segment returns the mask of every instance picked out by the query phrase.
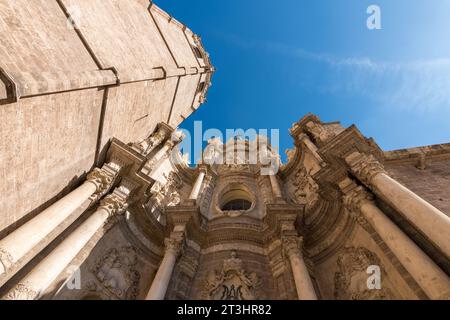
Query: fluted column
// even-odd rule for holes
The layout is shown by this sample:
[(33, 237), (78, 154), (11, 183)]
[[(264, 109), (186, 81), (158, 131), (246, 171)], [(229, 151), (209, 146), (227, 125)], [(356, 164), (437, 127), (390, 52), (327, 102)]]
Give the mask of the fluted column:
[(431, 299), (439, 299), (450, 298), (450, 282), (448, 276), (402, 231), (378, 208), (372, 199), (372, 197), (361, 185), (353, 189), (344, 196), (343, 201), (345, 205), (355, 216), (358, 222), (362, 224), (369, 223), (382, 239), (405, 268), (427, 295)]
[(356, 177), (376, 194), (391, 205), (422, 232), (426, 235), (428, 239), (444, 252), (450, 258), (450, 218), (442, 212), (399, 183), (395, 180), (388, 176), (383, 167), (374, 157), (355, 152), (345, 159), (352, 172)]
[(179, 237), (176, 238), (173, 237), (165, 239), (165, 251), (163, 259), (159, 267), (156, 275), (153, 281), (150, 289), (147, 295), (146, 300), (163, 300), (166, 294), (169, 283), (174, 269), (177, 258), (180, 253), (183, 239)]
[(302, 249), (303, 241), (303, 237), (297, 237), (291, 236), (283, 238), (283, 248), (284, 252), (289, 259), (294, 278), (299, 301), (300, 300), (317, 300), (317, 296), (308, 270), (303, 258)]
[(206, 174), (206, 169), (202, 168), (200, 168), (199, 174), (193, 187), (191, 193), (189, 197), (190, 200), (197, 200), (202, 184)]
[(129, 191), (126, 187), (120, 186), (111, 194), (102, 199), (97, 210), (65, 239), (21, 280), (18, 284), (9, 291), (2, 299), (11, 300), (29, 300), (38, 299), (43, 295), (45, 291), (77, 255), (100, 228), (105, 227), (109, 227), (118, 220), (116, 218), (126, 210)]
[(78, 208), (88, 199), (95, 200), (110, 188), (120, 168), (115, 164), (106, 164), (102, 169), (96, 168), (88, 175), (85, 183), (58, 201), (0, 241), (0, 276), (7, 273), (9, 268), (22, 258), (41, 241), (63, 222)]

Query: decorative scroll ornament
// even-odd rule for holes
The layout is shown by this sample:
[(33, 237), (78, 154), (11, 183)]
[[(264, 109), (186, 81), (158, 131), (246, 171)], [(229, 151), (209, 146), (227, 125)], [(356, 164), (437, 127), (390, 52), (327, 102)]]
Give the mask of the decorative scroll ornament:
[(336, 299), (343, 300), (368, 300), (391, 299), (393, 296), (389, 288), (386, 288), (384, 284), (380, 289), (369, 289), (367, 286), (368, 275), (366, 271), (369, 266), (373, 265), (380, 266), (382, 280), (385, 272), (378, 256), (369, 250), (363, 247), (346, 247), (339, 256), (337, 261), (338, 269), (334, 277), (334, 294)]
[(221, 271), (211, 271), (205, 284), (203, 297), (206, 299), (211, 300), (253, 300), (257, 299), (257, 291), (261, 284), (260, 280), (256, 273), (249, 273), (244, 270), (242, 266), (242, 260), (236, 257), (236, 252), (233, 251), (230, 258), (224, 261), (223, 267)]
[(95, 168), (89, 173), (86, 180), (95, 184), (97, 188), (96, 192), (90, 197), (92, 202), (96, 201), (105, 195), (109, 191), (113, 184), (115, 179), (117, 176), (121, 168), (121, 166), (113, 162), (106, 164), (101, 168)]
[(99, 259), (94, 267), (91, 271), (94, 275), (106, 294), (112, 298), (123, 300), (135, 300), (138, 295), (138, 288), (140, 277), (140, 273), (136, 270), (137, 260), (138, 262), (136, 250), (132, 247), (123, 247), (119, 249), (114, 248), (109, 250), (104, 256)]

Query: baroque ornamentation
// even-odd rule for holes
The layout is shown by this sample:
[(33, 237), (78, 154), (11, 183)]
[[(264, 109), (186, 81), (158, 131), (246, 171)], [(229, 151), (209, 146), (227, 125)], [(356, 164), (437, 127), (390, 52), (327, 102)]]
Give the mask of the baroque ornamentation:
[(159, 145), (166, 139), (169, 133), (167, 129), (162, 127), (159, 127), (155, 132), (146, 139), (139, 143), (135, 145), (135, 146), (139, 152), (146, 156), (149, 154)]
[(28, 284), (24, 283), (18, 283), (14, 288), (10, 290), (8, 294), (2, 299), (7, 300), (33, 300), (37, 298), (38, 296), (38, 292), (37, 292), (31, 288)]
[(258, 298), (257, 290), (261, 285), (261, 281), (257, 274), (253, 272), (249, 273), (244, 270), (242, 264), (242, 260), (238, 258), (235, 251), (233, 251), (230, 258), (224, 261), (222, 271), (213, 270), (210, 272), (204, 286), (203, 298), (210, 300), (254, 300)]
[(372, 155), (368, 155), (362, 154), (358, 152), (354, 152), (345, 158), (345, 160), (349, 166), (351, 170), (356, 176), (359, 180), (367, 186), (371, 187), (371, 184), (373, 177), (381, 173), (386, 173), (382, 164)]
[(171, 172), (167, 178), (165, 183), (157, 181), (152, 187), (151, 190), (152, 195), (147, 203), (147, 208), (154, 217), (161, 223), (165, 224), (165, 208), (179, 205), (181, 202), (181, 196), (178, 191), (182, 186), (182, 182), (178, 175), (174, 172)]
[(312, 208), (316, 204), (319, 199), (319, 193), (318, 195), (319, 188), (318, 184), (314, 180), (308, 172), (306, 168), (301, 168), (303, 169), (297, 171), (292, 182), (293, 189), (293, 196), (295, 200), (298, 204), (304, 204), (308, 208)]
[(303, 237), (290, 236), (288, 237), (284, 237), (282, 240), (283, 247), (283, 251), (287, 257), (289, 257), (293, 255), (300, 255), (302, 254), (303, 242)]
[(382, 287), (381, 289), (369, 289), (367, 286), (367, 280), (369, 276), (366, 272), (368, 267), (372, 265), (380, 266), (381, 272), (381, 278), (382, 280), (385, 273), (380, 260), (376, 254), (363, 247), (346, 247), (338, 257), (337, 262), (338, 270), (335, 274), (334, 279), (334, 294), (336, 299), (343, 300), (368, 300), (391, 299), (393, 296), (389, 288)]
[(109, 250), (104, 256), (100, 258), (92, 269), (92, 272), (106, 293), (106, 294), (115, 299), (126, 300), (135, 300), (138, 295), (138, 288), (140, 277), (140, 273), (136, 270), (137, 260), (138, 262), (136, 250), (132, 247), (123, 247), (119, 249), (114, 248)]
[(373, 195), (366, 190), (363, 186), (357, 186), (349, 192), (343, 196), (343, 203), (354, 215), (358, 216), (362, 206), (365, 202), (369, 202), (373, 201)]
[(96, 201), (106, 194), (113, 184), (116, 177), (119, 172), (121, 167), (114, 163), (105, 164), (102, 168), (95, 168), (89, 173), (86, 180), (95, 184), (97, 188), (96, 192), (91, 196), (91, 201), (95, 202)]
[(14, 262), (13, 258), (9, 252), (0, 247), (0, 262), (3, 266), (5, 270), (6, 270), (12, 266)]
[(171, 237), (169, 238), (165, 238), (164, 241), (165, 248), (166, 252), (169, 252), (177, 256), (180, 254), (183, 247), (183, 238), (181, 237), (173, 238), (175, 237)]

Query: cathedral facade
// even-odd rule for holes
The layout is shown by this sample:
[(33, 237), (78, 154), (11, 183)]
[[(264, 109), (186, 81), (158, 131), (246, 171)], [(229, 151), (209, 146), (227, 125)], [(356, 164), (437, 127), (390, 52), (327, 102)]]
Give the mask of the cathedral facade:
[[(294, 146), (284, 164), (267, 137), (259, 136), (253, 139), (210, 140), (197, 166), (189, 166), (178, 147), (185, 137), (176, 128), (205, 101), (214, 68), (198, 36), (155, 5), (142, 0), (127, 1), (37, 0), (30, 6), (17, 0), (0, 5), (0, 17), (6, 22), (0, 45), (0, 112), (2, 119), (1, 189), (4, 195), (0, 203), (0, 299), (172, 300), (285, 300), (450, 299), (450, 143), (385, 152), (371, 139), (365, 137), (356, 126), (344, 127), (338, 122), (326, 123), (311, 113), (294, 123), (290, 131)], [(29, 13), (35, 13), (39, 23), (26, 24)]]

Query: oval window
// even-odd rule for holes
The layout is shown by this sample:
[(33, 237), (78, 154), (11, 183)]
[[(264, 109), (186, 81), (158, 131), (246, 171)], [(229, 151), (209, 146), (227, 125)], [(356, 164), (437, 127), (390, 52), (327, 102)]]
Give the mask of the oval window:
[(224, 204), (221, 209), (223, 210), (221, 211), (245, 211), (250, 209), (252, 204), (250, 201), (243, 199), (234, 199), (236, 200), (232, 200)]
[(220, 196), (219, 207), (221, 211), (247, 211), (251, 209), (253, 205), (254, 200), (250, 193), (248, 192), (246, 188), (241, 185), (233, 185), (226, 191)]

